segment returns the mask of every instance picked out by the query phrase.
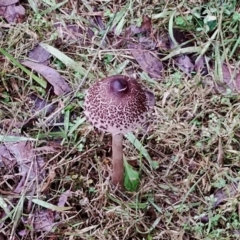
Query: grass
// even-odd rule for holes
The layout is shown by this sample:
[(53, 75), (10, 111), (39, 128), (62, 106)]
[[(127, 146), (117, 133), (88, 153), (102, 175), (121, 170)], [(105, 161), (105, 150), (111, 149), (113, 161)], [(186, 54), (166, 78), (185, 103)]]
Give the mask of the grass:
[[(25, 22), (2, 28), (0, 48), (1, 75), (0, 88), (0, 142), (23, 141), (27, 138), (36, 139), (32, 144), (37, 154), (44, 162), (41, 172), (45, 178), (40, 181), (40, 174), (27, 182), (19, 193), (13, 192), (21, 178), (17, 169), (0, 165), (0, 216), (6, 215), (0, 222), (0, 233), (10, 239), (120, 239), (124, 240), (137, 239), (239, 239), (240, 222), (238, 197), (239, 173), (240, 110), (239, 95), (230, 89), (225, 90), (223, 94), (216, 94), (216, 83), (224, 81), (221, 72), (221, 66), (224, 62), (237, 68), (239, 64), (240, 5), (235, 1), (217, 1), (183, 1), (179, 3), (175, 1), (138, 1), (134, 0), (117, 2), (95, 1), (62, 1), (39, 1), (37, 5), (30, 0), (23, 5), (26, 9)], [(110, 181), (111, 163), (111, 136), (107, 134), (103, 135), (89, 125), (85, 118), (82, 107), (86, 91), (96, 80), (111, 74), (129, 74), (141, 80), (144, 85), (153, 91), (156, 99), (155, 109), (150, 119), (147, 131), (140, 130), (125, 137), (124, 142), (125, 165), (129, 174), (135, 176), (140, 185), (135, 191), (121, 191), (113, 188)], [(173, 26), (190, 33), (195, 45), (182, 47), (176, 42), (174, 50), (157, 51), (158, 57), (164, 61), (164, 79), (153, 79), (144, 73), (125, 46), (116, 47), (123, 31), (131, 25), (140, 23), (144, 14), (152, 18), (153, 32), (152, 38), (160, 41), (164, 35), (174, 38)], [(53, 54), (49, 66), (57, 70), (66, 80), (74, 91), (63, 96), (56, 96), (44, 85), (45, 81), (41, 77), (22, 66), (20, 62), (38, 42)], [(190, 78), (179, 70), (173, 63), (173, 58), (180, 53), (198, 53), (197, 57), (207, 55), (210, 59), (211, 68), (208, 77), (193, 73)], [(83, 28), (80, 38), (60, 39), (54, 25), (57, 21), (64, 25), (75, 24)], [(31, 96), (33, 93), (54, 105), (53, 110), (47, 113), (47, 107), (36, 110)], [(97, 26), (91, 15), (96, 6), (96, 12), (101, 12), (105, 30)], [(46, 220), (51, 227), (50, 231), (37, 229)], [(87, 34), (89, 21), (94, 35), (91, 40)], [(69, 189), (72, 194), (64, 195)], [(59, 201), (65, 203), (59, 207)], [(159, 166), (154, 168), (156, 161)], [(218, 200), (222, 201), (216, 206)]]

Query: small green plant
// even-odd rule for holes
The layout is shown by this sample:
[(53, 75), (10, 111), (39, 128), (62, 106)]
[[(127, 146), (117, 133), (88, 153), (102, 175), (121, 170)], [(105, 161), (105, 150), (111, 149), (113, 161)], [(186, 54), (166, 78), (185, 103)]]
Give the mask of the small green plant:
[(136, 191), (139, 185), (140, 181), (140, 179), (139, 172), (138, 172), (135, 170), (133, 168), (125, 159), (124, 162), (124, 166), (125, 170), (124, 177), (124, 187), (129, 191)]

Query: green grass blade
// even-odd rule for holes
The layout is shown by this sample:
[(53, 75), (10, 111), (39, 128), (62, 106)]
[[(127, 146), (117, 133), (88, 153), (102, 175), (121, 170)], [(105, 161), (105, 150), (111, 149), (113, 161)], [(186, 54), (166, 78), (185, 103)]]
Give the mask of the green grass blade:
[[(44, 43), (40, 43), (40, 46), (47, 50), (50, 53), (58, 59), (68, 67), (81, 74), (81, 75), (85, 75), (87, 72), (87, 70), (80, 65), (80, 64), (76, 62), (65, 54), (60, 51), (52, 46), (49, 45)], [(89, 78), (93, 79), (94, 77), (90, 72), (88, 75)]]
[(0, 135), (0, 142), (14, 142), (29, 141), (37, 141), (36, 139), (32, 138), (25, 137), (19, 136), (8, 136)]
[(140, 181), (139, 173), (133, 169), (133, 168), (124, 158), (124, 167), (125, 171), (124, 176), (124, 187), (129, 191), (136, 191), (139, 185)]
[(48, 14), (55, 10), (59, 8), (68, 2), (68, 0), (66, 0), (64, 1), (59, 3), (48, 8), (40, 13), (42, 15)]
[(142, 144), (141, 143), (134, 135), (135, 134), (129, 133), (124, 136), (134, 145), (136, 149), (138, 149), (141, 153), (148, 161), (151, 168), (156, 169), (159, 167), (159, 163), (156, 161), (152, 161), (152, 160), (149, 154)]
[(86, 118), (85, 117), (81, 118), (78, 117), (76, 120), (75, 124), (74, 125), (70, 127), (68, 134), (68, 136), (71, 136), (75, 130), (79, 128), (79, 126), (85, 122), (86, 120)]
[(28, 0), (28, 2), (31, 7), (35, 13), (39, 13), (39, 9), (38, 8), (35, 0)]
[(18, 67), (24, 72), (28, 75), (29, 75), (29, 77), (36, 81), (36, 82), (44, 88), (46, 88), (47, 84), (46, 81), (40, 78), (34, 74), (26, 68), (18, 61), (11, 56), (8, 52), (1, 48), (0, 49), (0, 53), (1, 53), (11, 61), (14, 65)]
[(38, 205), (54, 211), (62, 212), (68, 210), (72, 209), (72, 207), (60, 207), (47, 202), (43, 201), (39, 199), (32, 199), (32, 202)]

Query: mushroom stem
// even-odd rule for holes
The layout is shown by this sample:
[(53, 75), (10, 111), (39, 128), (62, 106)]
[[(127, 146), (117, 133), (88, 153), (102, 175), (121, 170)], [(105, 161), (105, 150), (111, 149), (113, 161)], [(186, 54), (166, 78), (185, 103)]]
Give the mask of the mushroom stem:
[(123, 134), (113, 134), (112, 137), (112, 162), (113, 166), (112, 179), (112, 183), (115, 185), (119, 184), (120, 187), (124, 186), (123, 185), (124, 174), (123, 155), (123, 148), (122, 146)]

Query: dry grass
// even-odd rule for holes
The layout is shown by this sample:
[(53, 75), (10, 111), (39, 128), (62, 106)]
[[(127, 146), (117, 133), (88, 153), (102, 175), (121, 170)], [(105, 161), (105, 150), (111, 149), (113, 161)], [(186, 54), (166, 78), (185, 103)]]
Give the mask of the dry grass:
[[(166, 63), (164, 69), (165, 77), (160, 81), (155, 81), (143, 73), (130, 53), (124, 49), (114, 48), (114, 36), (107, 37), (103, 30), (94, 29), (96, 36), (90, 42), (86, 32), (86, 21), (93, 20), (86, 14), (96, 7), (107, 15), (103, 22), (106, 27), (112, 16), (105, 13), (120, 11), (125, 5), (130, 4), (125, 26), (136, 24), (143, 15), (153, 16), (153, 26), (160, 37), (167, 32), (170, 17), (167, 12), (176, 9), (180, 16), (192, 16), (191, 9), (200, 9), (204, 1), (186, 1), (174, 8), (176, 2), (138, 1), (131, 0), (130, 2), (82, 1), (71, 1), (51, 11), (45, 1), (39, 1), (37, 15), (26, 1), (24, 5), (27, 11), (24, 23), (1, 28), (1, 47), (18, 60), (24, 59), (29, 51), (39, 42), (44, 42), (60, 50), (92, 74), (92, 78), (65, 65), (56, 57), (51, 58), (50, 65), (65, 77), (73, 90), (69, 95), (58, 97), (44, 89), (4, 56), (0, 56), (1, 68), (0, 97), (0, 130), (2, 135), (21, 134), (20, 124), (32, 117), (30, 95), (34, 93), (58, 105), (55, 109), (56, 114), (46, 115), (45, 110), (41, 110), (34, 121), (24, 129), (24, 134), (38, 139), (34, 147), (52, 147), (57, 152), (49, 152), (44, 148), (37, 154), (44, 159), (44, 169), (51, 177), (44, 191), (38, 191), (38, 177), (28, 184), (20, 194), (11, 195), (15, 185), (20, 179), (15, 169), (7, 170), (1, 167), (0, 172), (0, 197), (11, 206), (13, 217), (6, 218), (1, 226), (0, 233), (15, 239), (119, 239), (124, 240), (151, 239), (235, 239), (239, 237), (240, 223), (238, 196), (239, 171), (240, 111), (239, 94), (215, 94), (211, 85), (202, 83), (202, 77), (198, 74), (188, 77), (174, 66), (171, 60)], [(120, 191), (113, 188), (110, 181), (111, 163), (111, 137), (107, 134), (103, 136), (83, 120), (77, 129), (70, 131), (78, 116), (80, 120), (84, 118), (82, 106), (85, 92), (91, 84), (110, 73), (130, 74), (141, 79), (143, 83), (155, 93), (156, 103), (147, 131), (141, 131), (135, 134), (147, 150), (153, 160), (158, 161), (160, 166), (157, 170), (151, 169), (147, 160), (143, 158), (141, 170), (139, 162), (142, 154), (125, 138), (124, 151), (129, 163), (141, 172), (141, 182), (138, 190), (134, 192)], [(229, 62), (234, 66), (239, 66), (239, 45), (235, 45), (239, 36), (240, 16), (235, 28), (230, 15), (223, 14), (217, 0), (207, 4), (216, 10), (219, 33), (213, 43), (206, 51), (214, 65), (223, 60)], [(47, 209), (31, 199), (38, 199), (57, 206), (60, 196), (68, 190), (73, 191), (64, 204), (73, 208), (62, 212), (58, 212), (54, 219), (51, 231), (34, 231), (35, 220), (25, 223), (31, 214), (36, 217), (36, 212)], [(77, 24), (85, 28), (80, 39), (57, 39), (56, 29), (53, 25), (57, 22), (64, 24)], [(197, 30), (192, 27), (189, 31), (203, 48), (210, 38), (206, 32)], [(26, 235), (20, 237), (19, 232), (24, 229), (29, 229)], [(5, 184), (6, 175), (12, 175), (13, 179)], [(218, 73), (212, 70), (211, 75), (218, 81)], [(159, 13), (167, 14), (164, 18), (154, 18)], [(0, 201), (0, 216), (4, 207)], [(47, 8), (50, 12), (44, 14), (40, 13)], [(240, 14), (238, 6), (234, 10)], [(216, 200), (222, 202), (216, 205)]]

